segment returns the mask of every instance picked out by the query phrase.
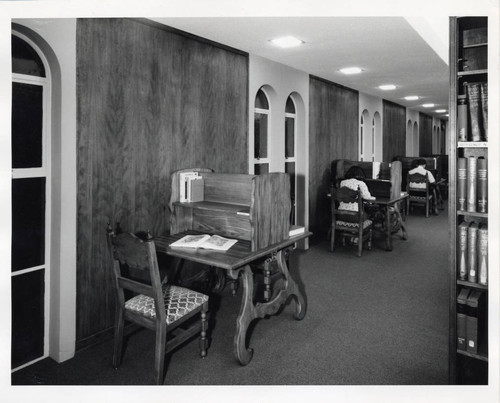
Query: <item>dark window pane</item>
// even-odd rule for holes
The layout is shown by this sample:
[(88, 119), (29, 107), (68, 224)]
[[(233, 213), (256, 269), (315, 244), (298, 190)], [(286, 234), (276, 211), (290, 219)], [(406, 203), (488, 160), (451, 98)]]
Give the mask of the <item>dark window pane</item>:
[(290, 177), (291, 188), (290, 192), (291, 204), (290, 223), (295, 225), (295, 215), (296, 195), (295, 197), (296, 191), (296, 185), (295, 162), (286, 162), (285, 165), (285, 173), (288, 173)]
[(268, 110), (269, 108), (269, 104), (266, 96), (262, 90), (259, 90), (256, 96), (255, 104), (255, 108), (264, 109)]
[(42, 143), (43, 87), (36, 85), (13, 83), (12, 92), (12, 168), (30, 168), (42, 166)]
[(294, 157), (294, 139), (295, 119), (293, 118), (289, 117), (285, 118), (285, 158), (289, 158)]
[(268, 114), (255, 113), (254, 120), (254, 158), (267, 158), (268, 118)]
[(44, 264), (45, 238), (45, 178), (28, 178), (24, 179), (14, 179), (12, 182), (12, 271), (16, 271)]
[(12, 277), (12, 354), (11, 361), (12, 369), (33, 360), (43, 355), (44, 343), (44, 269)]
[(12, 72), (15, 73), (30, 75), (34, 76), (45, 77), (45, 69), (41, 59), (37, 53), (28, 43), (14, 35), (11, 36), (12, 44)]
[(269, 173), (269, 164), (265, 163), (266, 164), (255, 164), (254, 167), (254, 173), (257, 175), (268, 173)]
[(293, 102), (291, 97), (288, 97), (286, 104), (286, 108), (285, 111), (286, 113), (295, 114), (295, 106)]

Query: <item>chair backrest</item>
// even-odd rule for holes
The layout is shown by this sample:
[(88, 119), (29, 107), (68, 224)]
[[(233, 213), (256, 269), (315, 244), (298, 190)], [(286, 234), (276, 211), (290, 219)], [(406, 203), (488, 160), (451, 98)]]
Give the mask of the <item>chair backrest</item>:
[(145, 241), (133, 234), (125, 232), (118, 235), (114, 233), (110, 226), (108, 226), (107, 233), (108, 245), (113, 261), (113, 271), (118, 299), (119, 304), (125, 304), (125, 298), (124, 289), (139, 294), (143, 294), (155, 299), (156, 317), (161, 320), (166, 318), (165, 308), (163, 303), (162, 284), (159, 271), (155, 246), (153, 239), (149, 234)]
[[(332, 187), (331, 193), (332, 201), (332, 215), (334, 219), (337, 214), (345, 214), (353, 216), (357, 216), (360, 222), (363, 220), (364, 210), (364, 206), (362, 198), (360, 189), (354, 190), (344, 186), (339, 188)], [(358, 211), (338, 209), (340, 202), (349, 203), (358, 203)]]
[(429, 181), (428, 176), (427, 174), (423, 175), (424, 174), (416, 173), (412, 174), (408, 173), (407, 176), (407, 188), (408, 192), (427, 192), (429, 187)]

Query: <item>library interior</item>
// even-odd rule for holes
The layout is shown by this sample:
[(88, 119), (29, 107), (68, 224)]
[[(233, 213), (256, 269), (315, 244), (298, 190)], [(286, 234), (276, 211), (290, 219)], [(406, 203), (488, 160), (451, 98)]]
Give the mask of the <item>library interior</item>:
[[(367, 17), (11, 18), (10, 58), (12, 66), (10, 195), (12, 208), (11, 249), (10, 386), (54, 385), (279, 386), (479, 386), (485, 402), (498, 393), (498, 288), (497, 244), (498, 162), (492, 148), (498, 146), (498, 116), (487, 109), (498, 109), (498, 47), (498, 16), (486, 14), (442, 17), (438, 29), (426, 17)], [(459, 387), (445, 392), (461, 402)], [(416, 391), (428, 397), (437, 390)]]

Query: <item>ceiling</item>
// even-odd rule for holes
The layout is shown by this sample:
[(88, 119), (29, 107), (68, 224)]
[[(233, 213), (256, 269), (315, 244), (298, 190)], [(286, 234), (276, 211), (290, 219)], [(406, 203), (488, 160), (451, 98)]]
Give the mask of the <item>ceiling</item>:
[[(443, 113), (435, 113), (436, 109), (448, 109), (448, 90), (449, 86), (448, 65), (448, 18), (435, 20), (419, 18), (408, 19), (400, 17), (198, 17), (194, 18), (153, 18), (156, 22), (280, 63), (367, 94), (379, 97), (439, 118), (447, 119)], [(270, 43), (271, 38), (292, 35), (306, 43), (296, 48), (281, 49)], [(339, 68), (357, 66), (364, 70), (361, 74), (348, 76), (339, 72)], [(383, 91), (377, 88), (383, 84), (394, 84), (398, 87), (392, 91)], [(417, 95), (421, 98), (416, 101), (407, 101), (403, 98), (408, 95)], [(421, 107), (425, 103), (434, 103), (436, 107), (430, 108)]]

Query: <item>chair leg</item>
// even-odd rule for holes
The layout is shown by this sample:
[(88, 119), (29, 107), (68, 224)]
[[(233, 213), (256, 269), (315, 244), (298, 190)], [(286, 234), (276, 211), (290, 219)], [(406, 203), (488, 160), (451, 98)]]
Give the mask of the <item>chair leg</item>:
[(208, 323), (207, 318), (207, 313), (208, 307), (207, 303), (205, 303), (201, 312), (201, 329), (199, 342), (200, 354), (200, 355), (203, 359), (207, 354), (207, 349), (208, 345), (207, 332)]
[(360, 257), (362, 256), (363, 244), (363, 231), (362, 228), (358, 234), (358, 256)]
[(113, 362), (113, 366), (116, 370), (121, 365), (123, 344), (124, 324), (123, 308), (117, 306), (115, 319), (114, 342)]
[(425, 213), (426, 211), (426, 217), (430, 216), (429, 215), (429, 201), (427, 201), (425, 205), (425, 210), (426, 208)]
[(330, 251), (333, 252), (335, 247), (335, 228), (333, 225), (331, 229), (330, 246)]
[(372, 230), (370, 227), (369, 231), (368, 244), (367, 243), (368, 249), (369, 250), (371, 250), (372, 246)]
[(166, 324), (157, 324), (156, 330), (155, 351), (155, 356), (154, 369), (153, 376), (154, 384), (159, 385), (164, 384), (164, 363), (165, 359), (166, 337)]

